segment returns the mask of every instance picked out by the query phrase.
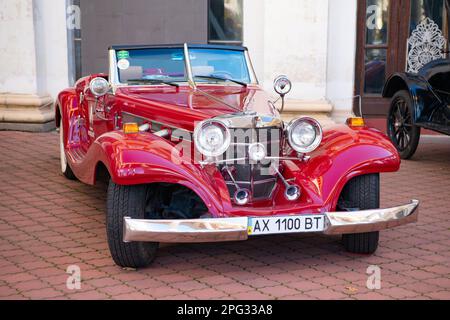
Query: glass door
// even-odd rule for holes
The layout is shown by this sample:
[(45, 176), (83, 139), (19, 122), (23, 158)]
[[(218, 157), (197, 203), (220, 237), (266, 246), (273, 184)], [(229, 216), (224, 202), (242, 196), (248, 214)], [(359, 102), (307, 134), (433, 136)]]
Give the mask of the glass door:
[[(448, 42), (449, 24), (447, 10), (450, 0), (360, 0), (358, 4), (358, 14), (357, 47), (355, 85), (355, 95), (361, 97), (363, 115), (369, 117), (383, 117), (387, 114), (389, 106), (389, 99), (382, 99), (382, 90), (388, 77), (396, 72), (416, 72), (424, 65), (433, 60), (448, 56)], [(354, 110), (356, 114), (360, 113), (358, 99), (355, 99)]]
[[(383, 87), (388, 76), (398, 68), (398, 55), (401, 54), (398, 42), (399, 31), (398, 18), (399, 11), (402, 5), (401, 1), (395, 0), (364, 0), (359, 2), (358, 15), (358, 48), (356, 66), (356, 77), (355, 94), (361, 99), (362, 107), (362, 112), (364, 116), (377, 115), (381, 115), (387, 112), (388, 106), (382, 96)], [(359, 98), (355, 98), (355, 114), (360, 114), (359, 105)]]
[(389, 45), (389, 28), (390, 30), (389, 18), (390, 14), (389, 9), (389, 0), (367, 0), (366, 17), (366, 32), (364, 54), (364, 94), (379, 94), (381, 93), (386, 75), (386, 68)]

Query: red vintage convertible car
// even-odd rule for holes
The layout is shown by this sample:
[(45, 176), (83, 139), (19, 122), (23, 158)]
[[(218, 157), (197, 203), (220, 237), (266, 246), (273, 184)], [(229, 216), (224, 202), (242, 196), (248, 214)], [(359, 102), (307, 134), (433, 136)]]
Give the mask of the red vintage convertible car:
[[(114, 46), (109, 49), (109, 74), (97, 74), (80, 79), (75, 86), (60, 93), (56, 107), (56, 122), (60, 129), (61, 167), (64, 176), (93, 185), (99, 179), (107, 177), (109, 184), (107, 199), (107, 236), (112, 257), (119, 266), (138, 268), (147, 266), (154, 260), (159, 243), (189, 243), (235, 241), (247, 240), (251, 236), (315, 232), (331, 235), (342, 235), (345, 248), (350, 252), (368, 254), (378, 249), (379, 231), (417, 221), (419, 201), (391, 208), (379, 209), (380, 185), (379, 176), (381, 172), (393, 172), (399, 170), (400, 160), (397, 150), (381, 132), (366, 127), (362, 119), (352, 118), (345, 124), (323, 129), (315, 119), (304, 117), (285, 124), (275, 104), (259, 85), (246, 47), (184, 44), (164, 46)], [(291, 82), (282, 75), (275, 82), (275, 89), (282, 101), (291, 88)]]

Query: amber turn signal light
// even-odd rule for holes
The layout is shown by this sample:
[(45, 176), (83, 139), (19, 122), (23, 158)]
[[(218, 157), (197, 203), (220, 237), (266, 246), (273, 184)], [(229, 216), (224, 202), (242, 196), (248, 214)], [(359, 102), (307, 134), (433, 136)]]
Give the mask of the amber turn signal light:
[(123, 129), (124, 133), (129, 134), (139, 133), (139, 127), (137, 123), (126, 123), (123, 125)]
[(366, 125), (364, 119), (361, 117), (352, 117), (347, 119), (347, 125), (351, 127), (365, 127)]

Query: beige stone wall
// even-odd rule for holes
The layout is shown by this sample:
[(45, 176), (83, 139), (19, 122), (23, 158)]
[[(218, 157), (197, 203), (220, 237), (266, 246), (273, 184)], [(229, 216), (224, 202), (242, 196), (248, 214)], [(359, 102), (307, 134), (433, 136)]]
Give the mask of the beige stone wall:
[(54, 116), (53, 102), (59, 92), (68, 86), (67, 32), (66, 28), (65, 1), (43, 0), (5, 0), (0, 2), (0, 129), (40, 131), (54, 128), (53, 120)]
[(244, 43), (248, 46), (255, 61), (255, 67), (260, 81), (266, 89), (271, 90), (274, 78), (282, 73), (286, 75), (294, 82), (293, 90), (289, 97), (291, 99), (300, 99), (319, 100), (325, 98), (327, 56), (328, 6), (328, 0), (244, 0)]
[(0, 58), (1, 62), (0, 73), (0, 93), (37, 94), (35, 43), (33, 11), (33, 0), (19, 0), (7, 1), (0, 1)]
[(347, 115), (351, 113), (354, 84), (354, 74), (356, 49), (356, 0), (244, 0), (244, 44), (249, 47), (260, 82), (268, 90), (274, 93), (272, 89), (273, 79), (280, 74), (286, 74), (293, 82), (293, 89), (287, 98), (289, 117), (305, 114), (339, 115), (339, 122)]

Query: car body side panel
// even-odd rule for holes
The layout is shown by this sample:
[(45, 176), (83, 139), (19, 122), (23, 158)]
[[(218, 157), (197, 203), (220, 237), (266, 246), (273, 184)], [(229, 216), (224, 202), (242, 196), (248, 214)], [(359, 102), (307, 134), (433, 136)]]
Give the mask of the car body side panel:
[(214, 185), (213, 176), (207, 174), (207, 171), (193, 165), (188, 161), (184, 162), (177, 149), (169, 142), (150, 133), (132, 134), (128, 135), (120, 131), (106, 133), (97, 139), (92, 145), (81, 162), (73, 162), (73, 158), (70, 158), (72, 167), (75, 174), (82, 182), (89, 184), (95, 184), (95, 170), (100, 163), (105, 165), (112, 179), (116, 184), (125, 185), (132, 185), (160, 183), (180, 184), (196, 192), (203, 201), (213, 215), (218, 215), (222, 208), (221, 201)]
[(323, 204), (323, 211), (335, 211), (341, 193), (346, 184), (354, 177), (364, 175), (375, 173), (390, 172), (395, 172), (399, 170), (401, 161), (397, 150), (383, 133), (374, 129), (352, 129), (346, 126), (337, 126), (328, 130), (321, 147), (313, 156), (309, 164), (302, 169), (303, 180), (317, 181), (321, 188), (320, 193)]
[(76, 91), (75, 89), (68, 89), (63, 91), (59, 94), (56, 102), (55, 115), (56, 127), (59, 128), (61, 119), (64, 127), (70, 129), (64, 131), (64, 140), (66, 151), (69, 145), (79, 144), (79, 136), (76, 131), (77, 131), (76, 121), (77, 121), (79, 114), (79, 102), (77, 98)]
[(335, 210), (341, 193), (348, 181), (357, 176), (375, 173), (398, 171), (400, 166), (400, 158), (397, 151), (384, 134), (374, 129), (352, 129), (344, 125), (340, 125), (329, 128), (324, 131), (324, 139), (321, 147), (311, 154), (311, 158), (307, 162), (293, 161), (286, 161), (283, 174), (286, 179), (295, 178), (296, 183), (301, 186), (303, 193), (298, 202), (289, 202), (284, 197), (284, 188), (281, 182), (274, 196), (274, 200), (271, 206), (230, 207), (229, 203), (224, 203), (224, 208), (228, 215), (247, 216), (287, 215), (331, 212)]
[(353, 177), (373, 173), (398, 171), (400, 163), (398, 153), (382, 133), (371, 129), (352, 129), (346, 126), (335, 126), (325, 131), (322, 146), (312, 154), (308, 162), (294, 161), (287, 161), (283, 163), (285, 177), (289, 179), (294, 178), (303, 190), (303, 195), (298, 202), (289, 202), (284, 197), (284, 187), (280, 181), (273, 194), (273, 198), (270, 202), (252, 203), (243, 207), (236, 206), (232, 203), (225, 181), (216, 166), (210, 165), (202, 167), (198, 164), (192, 164), (190, 155), (184, 154), (171, 142), (149, 133), (133, 134), (127, 135), (120, 131), (109, 132), (99, 137), (92, 145), (81, 161), (76, 159), (76, 151), (72, 149), (67, 152), (69, 162), (76, 176), (84, 183), (95, 184), (96, 167), (101, 163), (105, 165), (115, 183), (125, 185), (160, 183), (180, 184), (193, 190), (204, 202), (213, 217), (287, 215), (307, 213), (312, 214), (335, 210), (341, 192), (347, 182)]
[(446, 73), (450, 72), (450, 60), (448, 59), (437, 59), (427, 64), (419, 70), (419, 75), (423, 78), (427, 80), (427, 81), (437, 74), (442, 73)]

